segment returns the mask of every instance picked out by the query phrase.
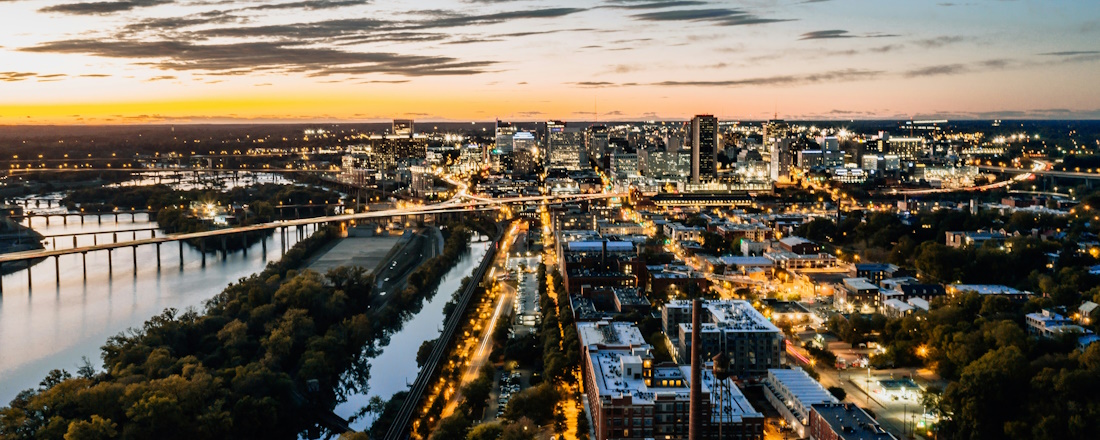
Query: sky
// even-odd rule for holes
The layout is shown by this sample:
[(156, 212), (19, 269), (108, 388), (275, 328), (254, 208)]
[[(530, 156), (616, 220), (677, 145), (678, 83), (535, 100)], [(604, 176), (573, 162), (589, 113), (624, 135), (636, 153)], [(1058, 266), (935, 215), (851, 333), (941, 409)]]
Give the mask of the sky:
[(363, 122), (403, 118), (444, 121), (626, 120), (685, 119), (695, 114), (715, 114), (722, 120), (797, 119), (1019, 118), (1100, 119), (1100, 1), (1088, 0), (586, 0), (93, 0), (0, 0), (0, 124), (93, 124), (334, 121)]

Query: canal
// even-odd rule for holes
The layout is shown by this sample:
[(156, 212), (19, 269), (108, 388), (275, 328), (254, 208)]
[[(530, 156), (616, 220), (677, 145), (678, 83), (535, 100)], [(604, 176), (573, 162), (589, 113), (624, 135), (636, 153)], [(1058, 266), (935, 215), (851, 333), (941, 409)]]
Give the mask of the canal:
[[(347, 419), (366, 406), (371, 397), (376, 396), (388, 401), (395, 393), (406, 390), (415, 380), (419, 371), (416, 361), (417, 351), (423, 342), (438, 338), (444, 322), (444, 306), (461, 286), (462, 279), (472, 274), (477, 268), (491, 243), (489, 241), (471, 242), (469, 252), (460, 257), (455, 266), (444, 275), (435, 293), (430, 299), (426, 299), (420, 312), (404, 323), (400, 330), (390, 335), (388, 343), (381, 348), (381, 353), (370, 361), (370, 375), (367, 392), (350, 396), (346, 402), (336, 407), (336, 414)], [(373, 421), (374, 414), (355, 420), (350, 426), (359, 431), (367, 429)]]

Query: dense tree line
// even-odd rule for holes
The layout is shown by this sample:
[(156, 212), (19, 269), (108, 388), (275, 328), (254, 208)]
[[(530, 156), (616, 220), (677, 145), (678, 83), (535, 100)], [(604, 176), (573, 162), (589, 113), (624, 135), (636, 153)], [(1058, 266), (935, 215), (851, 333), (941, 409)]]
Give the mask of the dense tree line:
[(310, 186), (294, 185), (284, 185), (267, 183), (233, 188), (225, 191), (209, 190), (176, 190), (164, 184), (120, 188), (98, 187), (73, 190), (62, 200), (62, 204), (73, 210), (82, 208), (87, 212), (109, 212), (115, 210), (148, 209), (155, 212), (167, 208), (186, 209), (190, 203), (196, 201), (226, 206), (233, 204), (250, 204), (265, 203), (270, 210), (264, 213), (268, 216), (266, 221), (270, 221), (276, 214), (274, 207), (280, 205), (304, 205), (338, 203), (340, 199), (339, 194), (325, 189)]
[(936, 300), (931, 311), (898, 319), (887, 319), (879, 315), (869, 317), (857, 315), (832, 320), (829, 327), (851, 342), (874, 339), (883, 344), (887, 353), (872, 357), (871, 362), (878, 367), (929, 367), (949, 383), (945, 389), (931, 389), (924, 403), (930, 410), (943, 416), (939, 429), (940, 438), (961, 439), (1007, 438), (1024, 439), (1091, 439), (1100, 425), (1100, 406), (1096, 397), (1100, 391), (1100, 344), (1094, 344), (1084, 351), (1076, 350), (1076, 334), (1053, 340), (1029, 336), (1025, 330), (1024, 315), (1050, 305), (1050, 298), (1035, 298), (1025, 303), (1014, 302), (1002, 297), (966, 293), (955, 297)]

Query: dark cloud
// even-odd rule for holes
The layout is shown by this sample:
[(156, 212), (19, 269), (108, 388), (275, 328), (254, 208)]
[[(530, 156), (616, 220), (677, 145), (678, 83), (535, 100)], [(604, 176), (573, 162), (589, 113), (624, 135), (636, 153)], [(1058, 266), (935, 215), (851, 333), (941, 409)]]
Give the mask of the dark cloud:
[(351, 52), (328, 48), (304, 47), (298, 43), (276, 42), (255, 42), (216, 44), (196, 44), (178, 41), (129, 41), (63, 40), (22, 49), (27, 52), (68, 53), (84, 54), (112, 58), (159, 60), (146, 63), (163, 70), (220, 72), (230, 74), (244, 74), (256, 71), (271, 71), (308, 73), (312, 76), (321, 76), (339, 73), (355, 74), (370, 73), (384, 73), (409, 76), (445, 75), (463, 75), (480, 73), (494, 62), (484, 61), (461, 61), (445, 56), (407, 55), (391, 53), (373, 53)]
[(646, 9), (657, 9), (677, 7), (696, 6), (707, 5), (708, 3), (703, 1), (685, 0), (670, 0), (666, 1), (652, 0), (635, 0), (633, 1), (614, 1), (609, 5), (604, 7), (623, 9), (643, 10)]
[(1089, 55), (1095, 55), (1100, 54), (1100, 51), (1094, 50), (1085, 50), (1081, 51), (1070, 51), (1050, 52), (1038, 54), (1044, 56), (1054, 56), (1067, 57)]
[(934, 76), (953, 75), (967, 73), (971, 70), (969, 66), (965, 64), (955, 63), (957, 64), (947, 64), (930, 66), (914, 69), (904, 72), (904, 76), (909, 78)]
[(808, 32), (801, 35), (799, 39), (802, 40), (828, 39), (851, 38), (875, 38), (896, 37), (899, 35), (893, 34), (872, 33), (868, 34), (853, 34), (846, 30), (835, 29), (831, 30), (824, 30)]
[(53, 13), (60, 13), (78, 15), (85, 15), (104, 14), (127, 11), (135, 9), (173, 3), (174, 0), (124, 0), (122, 1), (104, 1), (60, 4), (46, 7), (39, 9), (40, 12)]
[(789, 21), (789, 19), (762, 18), (751, 14), (743, 10), (723, 8), (715, 8), (713, 9), (683, 9), (651, 12), (632, 15), (631, 17), (643, 21), (681, 21), (706, 22), (722, 26), (735, 26), (761, 24)]
[(357, 6), (372, 3), (368, 0), (308, 0), (286, 3), (281, 3), (267, 4), (245, 8), (243, 10), (271, 10), (294, 9), (317, 10), (329, 9), (353, 6)]
[(850, 38), (855, 37), (846, 30), (822, 30), (820, 31), (814, 31), (805, 33), (801, 35), (800, 40), (822, 39), (841, 38)]
[(37, 74), (32, 72), (0, 72), (0, 82), (15, 82), (22, 81), (27, 79), (32, 78), (37, 76)]

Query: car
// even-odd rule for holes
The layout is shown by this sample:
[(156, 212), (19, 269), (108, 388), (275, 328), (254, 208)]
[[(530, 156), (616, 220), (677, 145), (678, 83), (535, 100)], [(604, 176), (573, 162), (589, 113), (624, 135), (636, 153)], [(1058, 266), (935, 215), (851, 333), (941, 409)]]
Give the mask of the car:
[(386, 277), (384, 280), (384, 282), (389, 282), (391, 278), (390, 277)]

